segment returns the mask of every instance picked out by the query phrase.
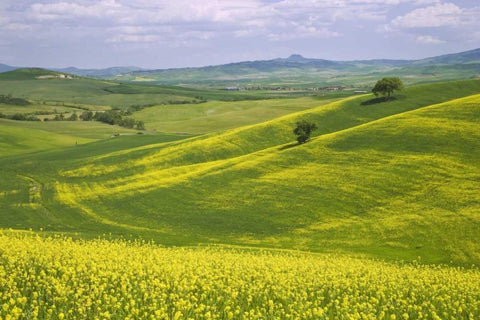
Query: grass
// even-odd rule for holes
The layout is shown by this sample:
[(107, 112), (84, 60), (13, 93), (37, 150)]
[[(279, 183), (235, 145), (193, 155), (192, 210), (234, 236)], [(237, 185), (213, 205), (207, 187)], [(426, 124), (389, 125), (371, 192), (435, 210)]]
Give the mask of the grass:
[(200, 104), (178, 105), (165, 105), (150, 107), (135, 113), (135, 118), (144, 121), (148, 129), (155, 129), (162, 132), (185, 132), (197, 134), (224, 130), (262, 122), (276, 118), (291, 113), (308, 109), (332, 102), (335, 99), (320, 99), (317, 97), (303, 97), (305, 98), (283, 99), (276, 99), (232, 102), (214, 101)]
[(84, 110), (73, 107), (63, 106), (50, 105), (34, 103), (29, 105), (23, 106), (14, 105), (0, 104), (0, 112), (6, 115), (12, 115), (17, 113), (28, 114), (34, 114), (41, 119), (42, 119), (51, 113), (70, 113), (74, 111), (80, 114)]
[[(480, 92), (480, 80), (409, 87), (395, 100), (366, 105), (362, 103), (373, 98), (369, 95), (342, 100), (261, 123), (182, 140), (168, 139), (154, 141), (155, 137), (127, 137), (64, 149), (1, 159), (0, 203), (4, 209), (0, 221), (2, 228), (44, 229), (50, 232), (77, 232), (83, 237), (93, 237), (103, 233), (152, 239), (166, 245), (183, 245), (203, 243), (217, 243), (288, 248), (326, 252), (338, 252), (389, 259), (413, 260), (420, 256), (427, 263), (450, 263), (467, 265), (480, 262), (480, 250), (476, 236), (480, 232), (478, 198), (479, 181), (478, 124), (480, 96), (451, 100)], [(304, 145), (294, 146), (291, 131), (296, 120), (305, 118), (315, 121), (319, 127), (314, 140)]]
[(245, 100), (253, 100), (311, 95), (311, 92), (300, 91), (296, 92), (256, 91), (238, 91), (194, 89), (177, 86), (165, 86), (130, 83), (121, 83), (78, 77), (71, 79), (36, 79), (42, 75), (59, 74), (52, 71), (40, 69), (18, 69), (0, 74), (0, 94), (6, 95), (10, 94), (14, 97), (27, 99), (37, 104), (45, 104), (53, 106), (73, 106), (97, 110), (104, 110), (106, 106), (110, 107), (123, 108), (131, 106), (196, 103), (208, 100), (236, 101)]
[(72, 146), (79, 142), (80, 144), (95, 141), (92, 139), (86, 138), (75, 135), (62, 134), (33, 128), (33, 126), (23, 125), (18, 125), (17, 121), (13, 121), (0, 119), (0, 156), (9, 156), (15, 154), (42, 150), (60, 147)]
[[(74, 146), (106, 139), (111, 139), (115, 134), (126, 135), (135, 135), (135, 139), (141, 144), (153, 142), (164, 141), (165, 137), (185, 138), (187, 135), (154, 134), (147, 132), (143, 132), (118, 126), (114, 126), (98, 122), (88, 121), (50, 121), (46, 122), (28, 121), (19, 121), (0, 119), (0, 143), (2, 147), (0, 155), (5, 156), (20, 153), (28, 153), (34, 151), (40, 151), (48, 149)], [(143, 134), (141, 137), (137, 137), (139, 132)]]

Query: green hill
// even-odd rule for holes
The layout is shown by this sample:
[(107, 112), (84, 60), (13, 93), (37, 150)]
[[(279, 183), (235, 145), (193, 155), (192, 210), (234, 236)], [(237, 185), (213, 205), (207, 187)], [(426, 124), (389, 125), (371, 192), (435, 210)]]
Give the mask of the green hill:
[[(330, 252), (343, 252), (385, 258), (414, 260), (420, 255), (424, 261), (463, 264), (480, 263), (480, 249), (476, 236), (480, 231), (479, 207), (480, 171), (479, 135), (480, 94), (480, 80), (425, 85), (407, 88), (392, 101), (381, 101), (369, 95), (343, 100), (262, 123), (183, 140), (153, 143), (151, 139), (132, 146), (133, 136), (53, 151), (5, 158), (1, 160), (0, 202), (3, 208), (0, 221), (1, 227), (23, 229), (30, 228), (75, 233), (88, 237), (110, 232), (117, 235), (151, 238), (168, 245), (215, 243), (275, 247)], [(317, 137), (305, 145), (296, 146), (291, 131), (297, 119), (309, 119), (318, 123)]]
[(187, 68), (152, 70), (140, 70), (122, 74), (117, 74), (104, 77), (118, 80), (151, 82), (176, 85), (185, 84), (203, 87), (217, 87), (238, 85), (247, 87), (266, 86), (308, 87), (312, 86), (323, 87), (337, 85), (342, 85), (360, 87), (371, 87), (377, 79), (386, 76), (400, 76), (408, 84), (476, 78), (480, 73), (480, 48), (475, 50), (417, 60), (393, 60), (385, 59), (367, 60), (339, 61), (305, 58), (297, 54), (292, 55), (287, 58), (280, 58), (269, 60), (236, 62), (227, 64), (194, 68)]
[(0, 156), (7, 156), (19, 153), (37, 151), (59, 147), (70, 146), (74, 145), (77, 143), (85, 143), (95, 141), (92, 139), (84, 138), (80, 137), (35, 129), (25, 126), (18, 126), (17, 121), (13, 121), (0, 119)]
[(60, 76), (62, 73), (40, 68), (21, 68), (13, 70), (6, 72), (0, 73), (0, 80), (30, 80), (37, 79), (40, 77), (49, 77), (47, 76), (55, 77)]

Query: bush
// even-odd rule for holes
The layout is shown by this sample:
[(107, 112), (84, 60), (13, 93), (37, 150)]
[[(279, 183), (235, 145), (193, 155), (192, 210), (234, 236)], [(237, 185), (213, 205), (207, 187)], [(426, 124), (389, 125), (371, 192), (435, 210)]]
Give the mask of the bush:
[(317, 129), (317, 126), (312, 122), (310, 122), (306, 120), (301, 120), (296, 123), (296, 127), (293, 131), (294, 134), (297, 135), (297, 140), (299, 144), (306, 143), (304, 142), (308, 141), (312, 132)]

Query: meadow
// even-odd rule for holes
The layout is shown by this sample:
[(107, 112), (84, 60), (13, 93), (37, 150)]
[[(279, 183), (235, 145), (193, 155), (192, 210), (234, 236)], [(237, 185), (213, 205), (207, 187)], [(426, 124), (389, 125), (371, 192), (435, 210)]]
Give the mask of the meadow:
[(35, 234), (5, 231), (0, 234), (0, 317), (6, 319), (231, 319), (472, 319), (480, 317), (480, 273), (478, 269), (469, 269), (423, 265), (417, 261), (412, 263), (388, 263), (381, 261), (334, 255), (321, 255), (297, 252), (207, 247), (183, 248), (164, 248), (150, 243), (100, 239), (92, 241), (73, 240), (59, 236), (46, 238)]
[(192, 134), (201, 134), (230, 129), (262, 122), (273, 119), (292, 113), (308, 109), (329, 103), (339, 99), (326, 96), (309, 96), (311, 97), (272, 99), (266, 99), (228, 102), (226, 101), (210, 101), (202, 104), (168, 105), (162, 105), (149, 107), (135, 113), (135, 118), (144, 121), (146, 126), (150, 130), (155, 129), (161, 132), (184, 132)]
[[(260, 123), (194, 137), (176, 136), (163, 140), (154, 135), (123, 137), (34, 154), (27, 154), (0, 159), (3, 180), (0, 184), (3, 210), (1, 223), (4, 228), (44, 230), (51, 232), (79, 233), (88, 238), (107, 232), (117, 236), (152, 239), (166, 245), (186, 245), (202, 243), (234, 244), (356, 254), (378, 258), (412, 260), (421, 255), (424, 262), (469, 265), (480, 261), (478, 242), (475, 235), (480, 232), (478, 220), (478, 196), (473, 190), (478, 190), (478, 96), (456, 99), (480, 91), (480, 80), (412, 86), (390, 101), (375, 101), (371, 95), (348, 98)], [(296, 146), (291, 132), (297, 119), (310, 119), (318, 124), (317, 137), (305, 145)], [(37, 190), (38, 196), (32, 195), (32, 189)]]
[[(480, 245), (478, 241), (480, 229), (480, 79), (410, 86), (387, 100), (367, 95), (288, 96), (280, 98), (267, 92), (253, 94), (210, 90), (200, 97), (195, 89), (104, 82), (80, 78), (57, 88), (56, 79), (34, 80), (20, 72), (19, 79), (0, 80), (13, 88), (23, 81), (26, 87), (13, 94), (33, 102), (24, 106), (1, 105), (2, 110), (50, 111), (54, 108), (104, 110), (115, 107), (115, 101), (154, 101), (131, 116), (146, 122), (146, 132), (90, 121), (15, 121), (0, 118), (0, 320), (7, 319), (476, 319), (480, 317)], [(297, 121), (305, 119), (318, 124), (311, 140), (298, 146), (292, 131)], [(54, 87), (58, 95), (48, 101)], [(167, 100), (176, 95), (180, 104)]]

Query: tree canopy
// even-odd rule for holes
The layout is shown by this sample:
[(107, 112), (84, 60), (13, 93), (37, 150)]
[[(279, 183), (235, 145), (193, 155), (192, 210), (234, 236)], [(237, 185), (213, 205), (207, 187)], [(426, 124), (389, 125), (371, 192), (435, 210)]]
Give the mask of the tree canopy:
[(297, 135), (297, 140), (299, 144), (305, 143), (310, 137), (311, 133), (318, 128), (317, 127), (314, 122), (310, 122), (306, 120), (301, 120), (296, 123), (296, 127), (293, 131), (294, 134)]
[(377, 82), (372, 90), (372, 91), (375, 95), (376, 96), (381, 95), (386, 96), (390, 98), (394, 91), (398, 91), (403, 89), (404, 86), (402, 81), (397, 77), (385, 77)]

